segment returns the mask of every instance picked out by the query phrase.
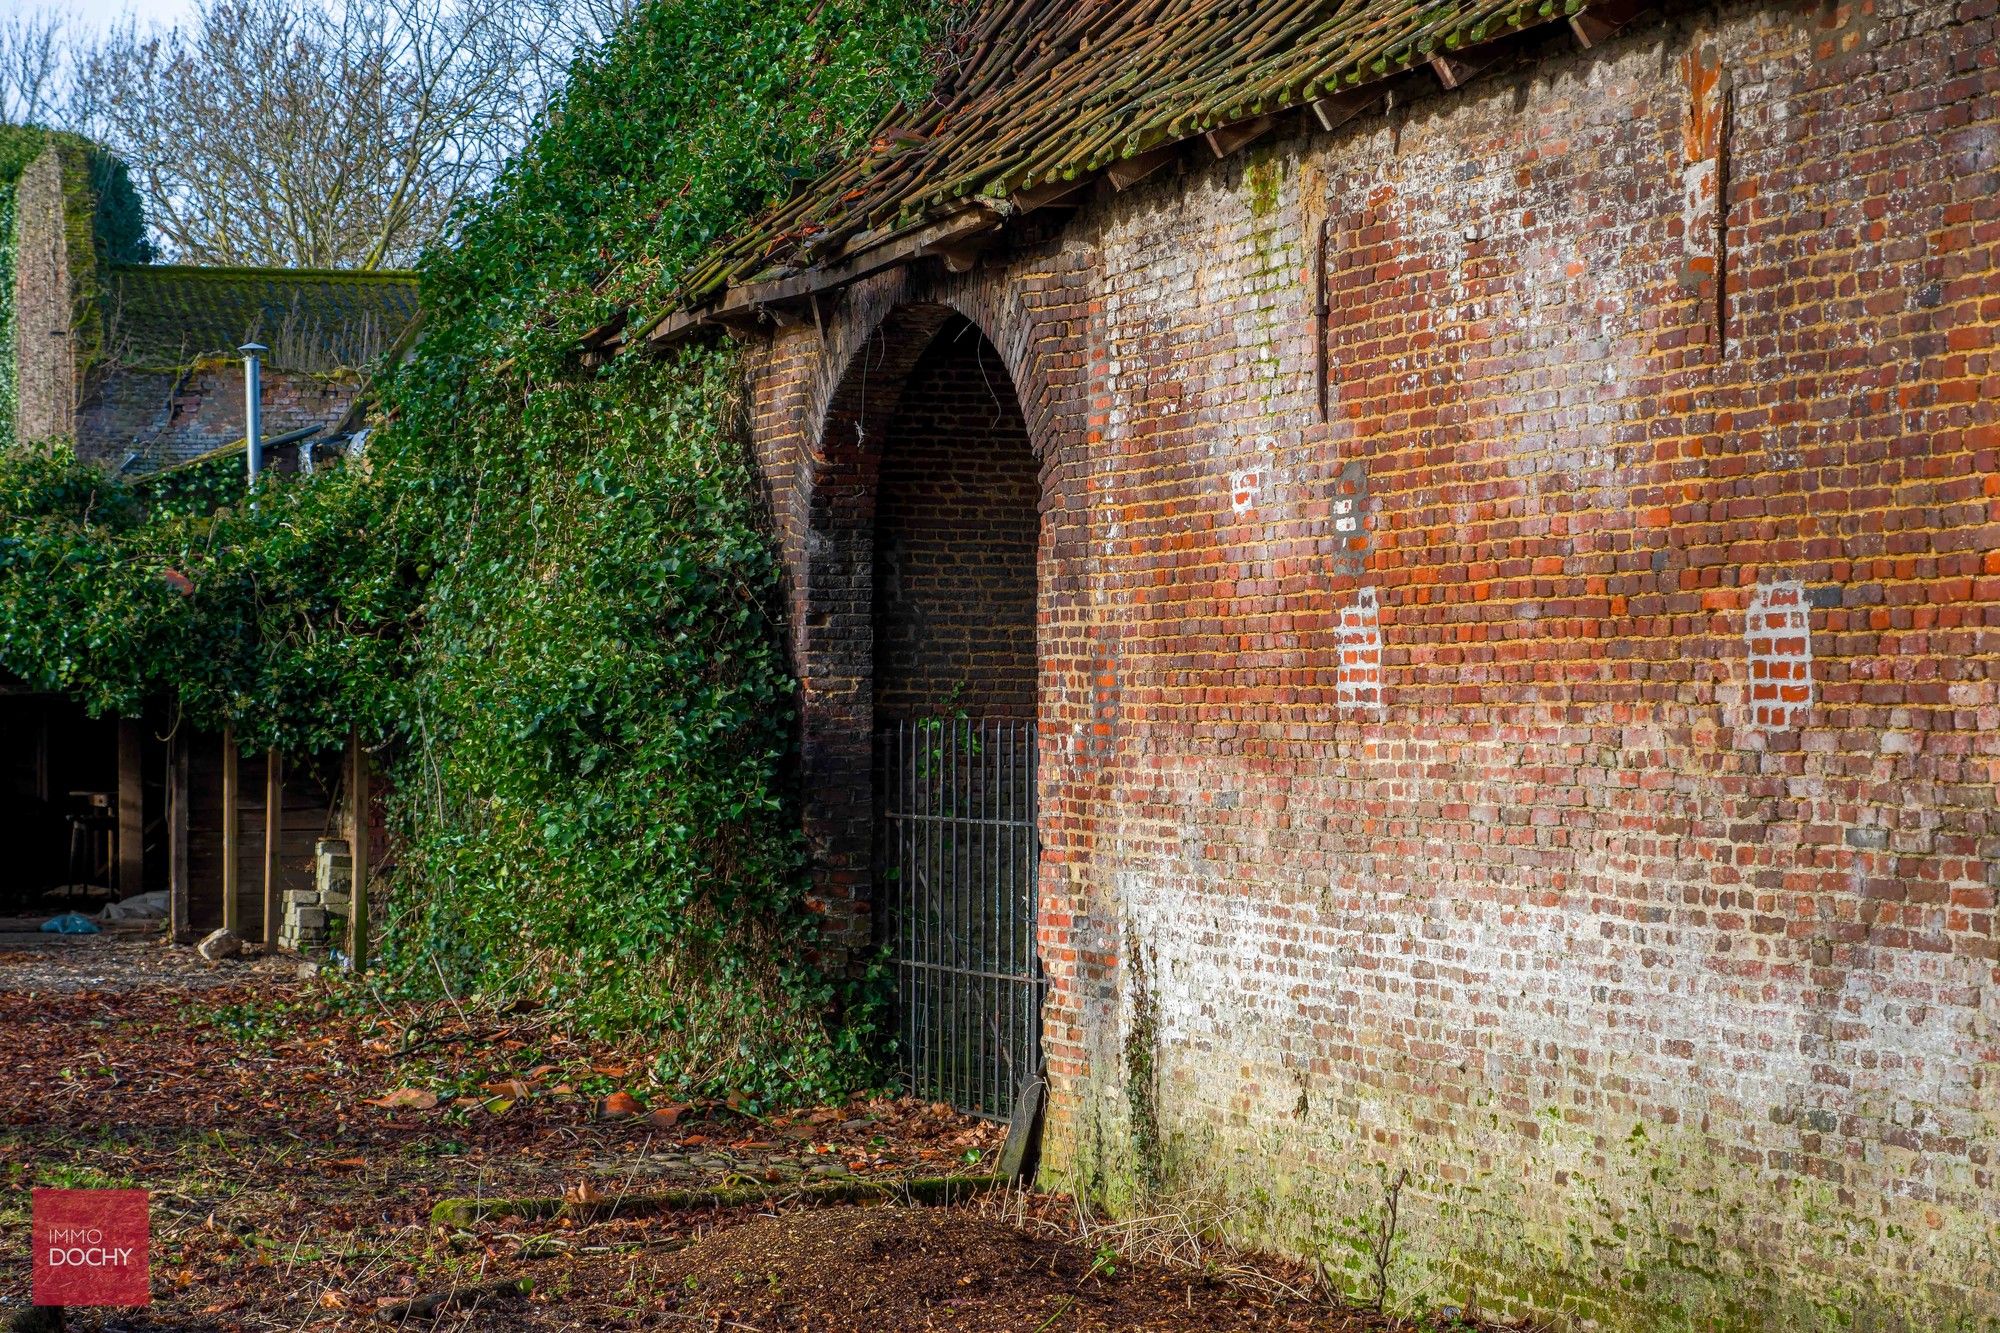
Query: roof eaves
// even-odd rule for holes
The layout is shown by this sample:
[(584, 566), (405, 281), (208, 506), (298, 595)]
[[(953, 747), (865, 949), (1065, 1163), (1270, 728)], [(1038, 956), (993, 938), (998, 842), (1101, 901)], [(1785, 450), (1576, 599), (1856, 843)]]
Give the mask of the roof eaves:
[[(1219, 158), (1269, 133), (1279, 115), (1307, 111), (1329, 132), (1380, 103), (1392, 80), (1428, 69), (1446, 89), (1458, 88), (1492, 61), (1502, 40), (1567, 19), (1582, 46), (1599, 44), (1659, 0), (1380, 0), (1363, 11), (1325, 4), (1283, 7), (1214, 60), (1160, 47), (1145, 23), (1131, 21), (1140, 4), (1062, 7), (1073, 18), (1011, 18), (1005, 5), (973, 37), (991, 57), (969, 67), (918, 128), (881, 126), (869, 148), (711, 251), (691, 272), (672, 301), (642, 320), (622, 315), (586, 336), (585, 354), (597, 359), (627, 347), (668, 345), (707, 323), (735, 323), (914, 258), (950, 249), (930, 233), (979, 206), (999, 215), (980, 230), (998, 228), (1007, 217), (1070, 201), (1102, 176), (1121, 190), (1175, 159), (1187, 143), (1202, 138)], [(1034, 102), (1036, 93), (1087, 128), (1074, 135), (995, 124)], [(1091, 68), (1071, 68), (1089, 53), (1122, 62), (1118, 77), (1065, 91), (1037, 85), (1066, 72), (1074, 84)], [(1049, 24), (1038, 56), (1023, 70), (1000, 70), (1034, 33), (1001, 32), (1005, 22)], [(1238, 0), (1207, 0), (1192, 6), (1184, 28), (1240, 16)], [(1123, 92), (1123, 105), (1091, 105), (1106, 89)], [(943, 181), (923, 181), (933, 162), (942, 162)]]

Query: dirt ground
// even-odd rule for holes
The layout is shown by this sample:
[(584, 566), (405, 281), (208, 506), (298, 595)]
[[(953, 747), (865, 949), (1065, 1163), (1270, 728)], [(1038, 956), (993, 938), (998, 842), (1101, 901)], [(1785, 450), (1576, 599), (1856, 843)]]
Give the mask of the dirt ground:
[[(152, 1196), (151, 1307), (69, 1313), (69, 1328), (214, 1330), (302, 1328), (903, 1330), (1380, 1329), (1394, 1324), (1311, 1298), (1307, 1273), (1210, 1252), (1199, 1266), (1132, 1257), (1100, 1232), (1083, 1235), (1070, 1201), (1013, 1192), (946, 1207), (813, 1205), (796, 1195), (849, 1182), (903, 1180), (990, 1171), (1004, 1132), (941, 1107), (886, 1095), (761, 1117), (720, 1104), (679, 1107), (649, 1097), (628, 1056), (572, 1042), (534, 1011), (497, 1012), (457, 1003), (350, 1013), (286, 959), (204, 963), (188, 950), (130, 938), (0, 936), (0, 1019), (11, 1061), (0, 1083), (0, 1321), (21, 1313), (29, 1298), (29, 1189), (145, 1187)], [(520, 1199), (564, 1197), (591, 1205), (580, 1216), (527, 1220), (509, 1207), (474, 1225), (433, 1225), (431, 1207), (442, 1198)], [(621, 1200), (704, 1185), (763, 1190), (769, 1199), (619, 1217)]]

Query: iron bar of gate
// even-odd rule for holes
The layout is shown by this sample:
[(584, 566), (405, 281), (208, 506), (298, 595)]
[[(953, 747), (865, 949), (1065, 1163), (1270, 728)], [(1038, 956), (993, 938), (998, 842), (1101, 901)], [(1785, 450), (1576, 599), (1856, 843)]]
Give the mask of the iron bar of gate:
[(1040, 1011), (1043, 982), (1035, 952), (1035, 726), (1016, 721), (955, 719), (897, 723), (878, 737), (880, 811), (879, 870), (886, 906), (883, 937), (893, 950), (905, 1081), (913, 1092), (994, 1118), (1007, 1116), (1024, 1082), (1039, 1069)]

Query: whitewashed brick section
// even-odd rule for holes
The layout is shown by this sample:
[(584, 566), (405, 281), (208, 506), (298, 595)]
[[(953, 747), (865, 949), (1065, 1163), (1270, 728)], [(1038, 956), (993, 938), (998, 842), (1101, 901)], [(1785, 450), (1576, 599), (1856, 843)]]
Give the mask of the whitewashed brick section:
[(1254, 510), (1261, 491), (1261, 469), (1251, 468), (1233, 472), (1230, 477), (1231, 504), (1234, 514), (1245, 515)]
[(1336, 679), (1336, 703), (1341, 711), (1362, 709), (1378, 712), (1383, 708), (1382, 642), (1376, 589), (1369, 587), (1358, 590), (1355, 604), (1341, 610), (1338, 637), (1339, 658)]
[(1802, 725), (1812, 702), (1813, 689), (1809, 602), (1803, 585), (1795, 580), (1758, 586), (1749, 605), (1744, 629), (1748, 658), (1748, 684), (1746, 699), (1749, 726), (1780, 731)]

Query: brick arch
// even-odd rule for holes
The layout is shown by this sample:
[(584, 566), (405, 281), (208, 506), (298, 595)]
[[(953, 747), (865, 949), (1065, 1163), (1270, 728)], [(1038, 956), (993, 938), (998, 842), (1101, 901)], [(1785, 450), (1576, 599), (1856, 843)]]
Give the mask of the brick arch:
[(883, 453), (912, 373), (940, 333), (961, 317), (998, 353), (1035, 454), (1041, 460), (1050, 434), (1038, 429), (1020, 378), (1030, 340), (1025, 318), (995, 322), (992, 308), (963, 289), (942, 291), (893, 275), (852, 289), (846, 309), (826, 329), (825, 369), (807, 400), (800, 483), (792, 489), (793, 525), (804, 537), (795, 570), (793, 652), (801, 687), (801, 758), (806, 797), (804, 820), (815, 884), (830, 917), (842, 922), (851, 958), (872, 936), (873, 744), (876, 660), (874, 612), (876, 512)]
[(822, 457), (826, 446), (848, 442), (856, 425), (869, 432), (892, 414), (902, 381), (937, 331), (955, 314), (968, 320), (999, 354), (1027, 422), (1030, 444), (1039, 460), (1049, 459), (1062, 437), (1066, 420), (1059, 376), (1046, 361), (1047, 349), (1058, 344), (1012, 284), (975, 278), (922, 277), (901, 270), (851, 287), (842, 316), (829, 331), (827, 354), (806, 410), (807, 437)]

